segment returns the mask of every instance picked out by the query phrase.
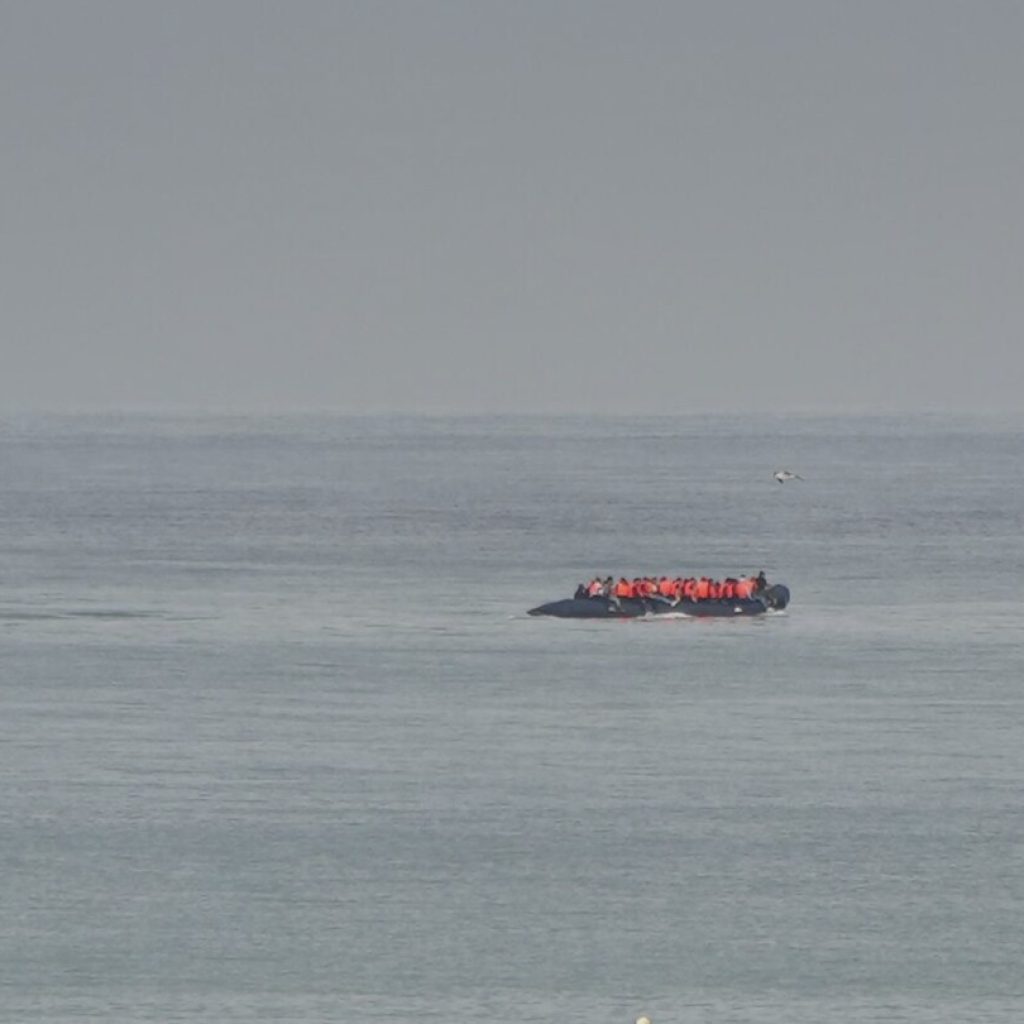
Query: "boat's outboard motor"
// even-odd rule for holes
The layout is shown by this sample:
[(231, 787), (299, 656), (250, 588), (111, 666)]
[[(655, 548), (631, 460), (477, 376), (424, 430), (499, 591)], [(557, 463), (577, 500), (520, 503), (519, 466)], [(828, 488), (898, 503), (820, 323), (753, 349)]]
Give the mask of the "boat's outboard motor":
[(768, 587), (761, 596), (768, 607), (777, 610), (782, 610), (788, 605), (790, 598), (790, 593), (788, 588), (782, 584), (775, 584)]

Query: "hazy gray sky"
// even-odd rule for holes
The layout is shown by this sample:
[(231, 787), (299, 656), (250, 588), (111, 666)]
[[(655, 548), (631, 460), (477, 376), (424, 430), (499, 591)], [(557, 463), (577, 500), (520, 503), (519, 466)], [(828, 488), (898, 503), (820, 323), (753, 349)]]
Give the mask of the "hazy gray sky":
[(1024, 3), (1012, 2), (436, 2), (0, 1), (0, 261), (0, 408), (166, 407), (442, 411), (690, 411), (742, 409), (1015, 410), (1024, 406)]

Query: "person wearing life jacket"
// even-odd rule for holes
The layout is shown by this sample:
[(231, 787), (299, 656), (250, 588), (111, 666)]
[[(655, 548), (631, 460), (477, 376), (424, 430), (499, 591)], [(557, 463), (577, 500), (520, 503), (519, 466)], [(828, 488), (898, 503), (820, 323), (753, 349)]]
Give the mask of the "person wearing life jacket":
[(601, 596), (602, 590), (602, 582), (599, 578), (595, 577), (589, 584), (587, 588), (587, 596), (592, 598)]
[(658, 595), (670, 600), (673, 596), (673, 585), (671, 580), (667, 576), (662, 576), (658, 583)]
[(683, 580), (683, 597), (692, 601), (697, 601), (697, 579), (690, 577)]
[(697, 581), (697, 600), (705, 600), (709, 598), (710, 594), (710, 586), (711, 580), (708, 578), (703, 576)]
[(722, 582), (721, 594), (722, 600), (732, 600), (735, 596), (735, 589), (736, 581), (733, 577), (728, 577)]
[(632, 591), (631, 584), (624, 577), (620, 577), (614, 588), (614, 596), (618, 598), (628, 598), (632, 596)]
[(753, 580), (749, 578), (742, 578), (736, 582), (734, 590), (736, 599), (749, 600), (752, 595), (753, 589)]
[(681, 600), (684, 596), (683, 592), (684, 582), (683, 577), (679, 576), (672, 581), (672, 594), (673, 600), (677, 602)]
[(644, 577), (641, 582), (641, 587), (640, 596), (647, 598), (654, 596), (657, 591), (656, 581), (649, 577)]

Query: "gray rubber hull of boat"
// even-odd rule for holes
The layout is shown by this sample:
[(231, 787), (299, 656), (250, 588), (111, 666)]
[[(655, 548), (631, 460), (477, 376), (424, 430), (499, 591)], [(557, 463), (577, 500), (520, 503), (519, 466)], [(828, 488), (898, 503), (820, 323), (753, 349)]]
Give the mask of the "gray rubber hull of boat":
[(617, 601), (602, 597), (565, 599), (548, 603), (529, 610), (529, 615), (584, 619), (636, 618), (669, 614), (697, 617), (733, 617), (761, 615), (770, 610), (782, 610), (788, 605), (790, 597), (789, 589), (781, 584), (775, 584), (756, 597), (749, 599), (712, 599), (697, 601), (684, 600), (674, 603), (657, 599), (638, 599), (624, 598)]

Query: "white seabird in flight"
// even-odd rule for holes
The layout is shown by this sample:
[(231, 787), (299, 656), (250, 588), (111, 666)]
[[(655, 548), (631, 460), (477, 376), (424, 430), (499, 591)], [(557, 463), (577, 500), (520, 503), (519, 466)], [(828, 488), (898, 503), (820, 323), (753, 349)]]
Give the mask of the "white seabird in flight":
[(804, 479), (799, 475), (787, 470), (779, 470), (774, 473), (774, 479), (778, 481), (780, 484), (793, 479), (800, 480)]

